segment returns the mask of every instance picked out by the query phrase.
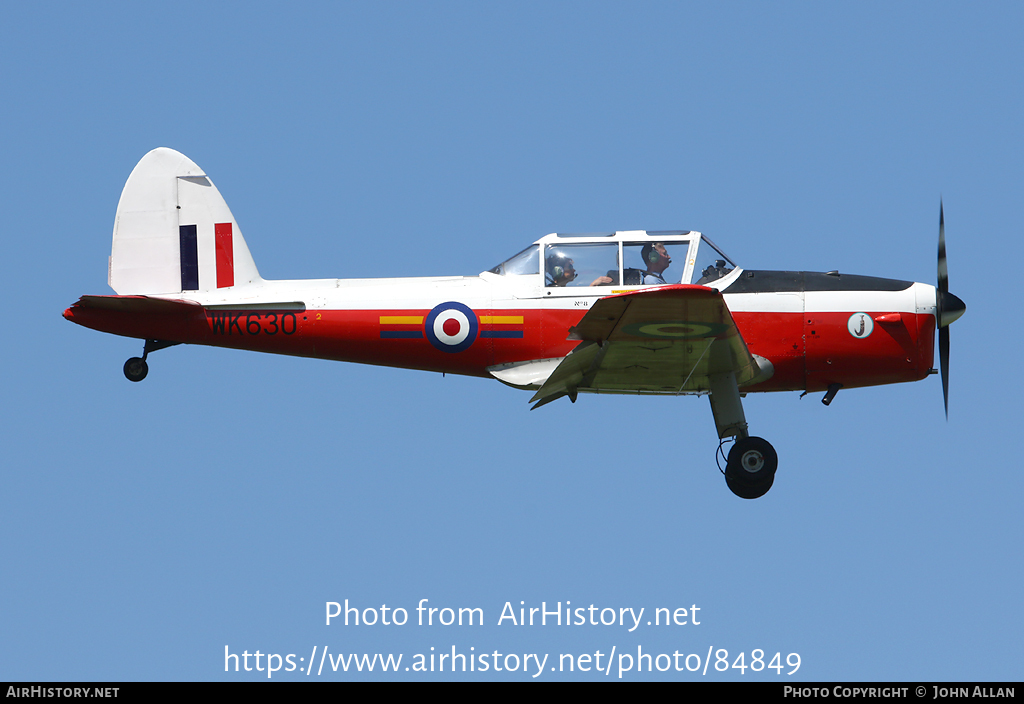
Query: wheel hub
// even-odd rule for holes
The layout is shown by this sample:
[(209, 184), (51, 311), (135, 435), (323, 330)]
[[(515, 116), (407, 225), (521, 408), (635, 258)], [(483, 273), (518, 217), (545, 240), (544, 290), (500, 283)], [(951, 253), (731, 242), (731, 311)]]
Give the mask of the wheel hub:
[(765, 462), (762, 453), (756, 450), (749, 450), (742, 454), (741, 465), (748, 473), (755, 473), (761, 470), (764, 466)]

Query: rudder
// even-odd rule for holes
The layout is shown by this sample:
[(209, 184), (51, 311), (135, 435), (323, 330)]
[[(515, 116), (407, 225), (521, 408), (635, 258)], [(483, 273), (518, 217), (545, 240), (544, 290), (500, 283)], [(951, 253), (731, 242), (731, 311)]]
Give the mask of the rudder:
[(131, 173), (122, 192), (115, 219), (107, 283), (120, 295), (147, 294), (166, 294), (196, 291), (208, 291), (259, 282), (261, 278), (239, 228), (225, 201), (213, 183), (197, 165), (181, 153), (168, 148), (157, 148), (145, 155)]

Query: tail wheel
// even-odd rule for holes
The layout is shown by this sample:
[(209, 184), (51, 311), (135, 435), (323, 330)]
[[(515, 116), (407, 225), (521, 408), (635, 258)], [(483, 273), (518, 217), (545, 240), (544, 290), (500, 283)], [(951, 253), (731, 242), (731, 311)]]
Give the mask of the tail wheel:
[(148, 375), (148, 364), (143, 358), (137, 357), (133, 357), (126, 361), (123, 368), (124, 374), (127, 379), (134, 382), (142, 381)]

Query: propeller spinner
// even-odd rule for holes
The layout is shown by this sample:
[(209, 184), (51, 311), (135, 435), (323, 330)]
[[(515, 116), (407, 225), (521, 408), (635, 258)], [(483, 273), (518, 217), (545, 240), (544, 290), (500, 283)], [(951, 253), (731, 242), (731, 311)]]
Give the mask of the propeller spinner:
[(944, 219), (942, 203), (940, 199), (940, 218), (938, 252), (936, 299), (936, 320), (938, 329), (939, 341), (940, 364), (945, 411), (948, 419), (949, 340), (949, 333), (948, 326), (962, 315), (966, 309), (964, 302), (956, 296), (948, 292), (948, 273), (944, 233)]

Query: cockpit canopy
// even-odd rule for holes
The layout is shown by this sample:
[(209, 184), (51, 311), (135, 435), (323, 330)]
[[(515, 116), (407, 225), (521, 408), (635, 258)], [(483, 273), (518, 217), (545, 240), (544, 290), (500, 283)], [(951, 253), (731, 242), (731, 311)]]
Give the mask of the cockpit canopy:
[(601, 286), (642, 286), (687, 283), (706, 285), (729, 274), (737, 266), (720, 249), (699, 232), (683, 231), (623, 231), (610, 233), (584, 234), (551, 234), (492, 269), (490, 273), (502, 276), (538, 276), (543, 273), (544, 286), (551, 289)]

